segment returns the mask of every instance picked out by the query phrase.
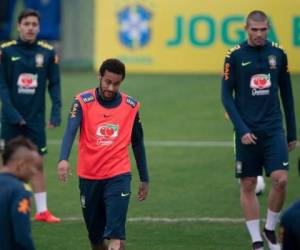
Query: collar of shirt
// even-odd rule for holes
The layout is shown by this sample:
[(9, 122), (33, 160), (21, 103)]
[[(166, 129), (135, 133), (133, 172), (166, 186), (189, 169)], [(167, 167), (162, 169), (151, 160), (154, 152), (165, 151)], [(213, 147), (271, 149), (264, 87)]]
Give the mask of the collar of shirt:
[(120, 104), (122, 100), (122, 98), (120, 92), (117, 92), (115, 96), (114, 96), (112, 100), (105, 100), (101, 97), (99, 88), (96, 88), (96, 95), (97, 101), (98, 101), (100, 105), (104, 106), (106, 108), (114, 108), (120, 105)]
[(20, 36), (17, 40), (17, 43), (22, 46), (25, 47), (33, 47), (37, 45), (37, 40), (36, 40), (32, 43), (30, 43), (26, 41), (21, 40)]

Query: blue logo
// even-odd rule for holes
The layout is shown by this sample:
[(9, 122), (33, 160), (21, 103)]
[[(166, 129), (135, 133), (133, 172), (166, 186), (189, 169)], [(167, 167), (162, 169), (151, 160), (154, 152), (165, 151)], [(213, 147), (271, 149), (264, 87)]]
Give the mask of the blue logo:
[(137, 48), (146, 46), (149, 43), (151, 35), (150, 25), (150, 21), (152, 17), (152, 13), (139, 4), (135, 6), (128, 6), (123, 9), (118, 13), (119, 31), (119, 38), (122, 44), (129, 48)]

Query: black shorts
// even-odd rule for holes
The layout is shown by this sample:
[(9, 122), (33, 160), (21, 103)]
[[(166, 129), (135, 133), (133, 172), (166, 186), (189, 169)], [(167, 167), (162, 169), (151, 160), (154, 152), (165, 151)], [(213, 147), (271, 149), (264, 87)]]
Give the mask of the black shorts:
[(30, 126), (26, 125), (21, 126), (16, 124), (12, 124), (4, 122), (2, 122), (1, 125), (1, 138), (7, 141), (16, 137), (20, 135), (22, 135), (31, 140), (38, 148), (41, 155), (43, 155), (47, 153), (46, 139), (46, 135), (45, 128), (44, 124), (39, 124)]
[(236, 162), (235, 173), (237, 178), (244, 177), (253, 177), (261, 175), (264, 167), (267, 177), (274, 171), (279, 170), (288, 170), (288, 152), (287, 141), (283, 130), (276, 130), (276, 131), (261, 133), (254, 133), (257, 138), (256, 144), (246, 145), (242, 144), (240, 139), (238, 138), (235, 139), (236, 147)]
[(116, 239), (125, 240), (125, 225), (131, 190), (130, 192), (131, 174), (122, 174), (109, 179), (101, 180), (94, 180), (79, 178), (80, 198), (81, 205), (84, 218), (88, 232), (90, 242), (93, 244), (99, 244), (105, 239)]

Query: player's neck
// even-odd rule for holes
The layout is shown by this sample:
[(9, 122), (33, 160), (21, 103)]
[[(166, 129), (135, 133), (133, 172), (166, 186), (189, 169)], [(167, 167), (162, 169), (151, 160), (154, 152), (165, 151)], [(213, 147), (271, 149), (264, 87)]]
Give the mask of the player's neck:
[(13, 167), (9, 167), (4, 165), (4, 167), (3, 165), (0, 169), (0, 173), (4, 173), (11, 174), (15, 176), (16, 176), (15, 172)]

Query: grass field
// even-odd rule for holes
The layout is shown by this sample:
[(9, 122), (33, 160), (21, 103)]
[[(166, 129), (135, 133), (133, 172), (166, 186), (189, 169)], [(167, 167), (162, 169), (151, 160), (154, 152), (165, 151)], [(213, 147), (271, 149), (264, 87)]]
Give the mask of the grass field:
[[(239, 204), (239, 195), (238, 184), (234, 177), (234, 169), (233, 148), (229, 145), (232, 138), (232, 124), (224, 119), (224, 113), (220, 100), (220, 76), (185, 75), (128, 75), (122, 90), (134, 96), (142, 103), (141, 114), (145, 136), (147, 155), (151, 180), (150, 193), (147, 201), (140, 203), (135, 198), (138, 180), (134, 163), (133, 166), (132, 198), (129, 210), (127, 228), (127, 250), (174, 250), (193, 249), (240, 250), (249, 249), (250, 241), (243, 222)], [(78, 92), (97, 85), (97, 75), (91, 72), (62, 72), (63, 94), (63, 123), (60, 128), (48, 131), (49, 151), (46, 160), (46, 166), (49, 206), (53, 212), (65, 220), (59, 224), (49, 225), (33, 222), (33, 236), (38, 250), (76, 250), (89, 249), (87, 234), (82, 218), (79, 201), (78, 180), (76, 173), (76, 145), (73, 149), (70, 160), (73, 168), (73, 174), (67, 184), (58, 183), (56, 169), (62, 135), (73, 96)], [(290, 154), (291, 171), (286, 206), (299, 197), (299, 179), (296, 168), (297, 157), (299, 156), (299, 146), (296, 151)], [(300, 111), (300, 76), (293, 76), (297, 115)], [(260, 196), (262, 216), (266, 213), (266, 194)], [(299, 115), (297, 122), (300, 127)]]

